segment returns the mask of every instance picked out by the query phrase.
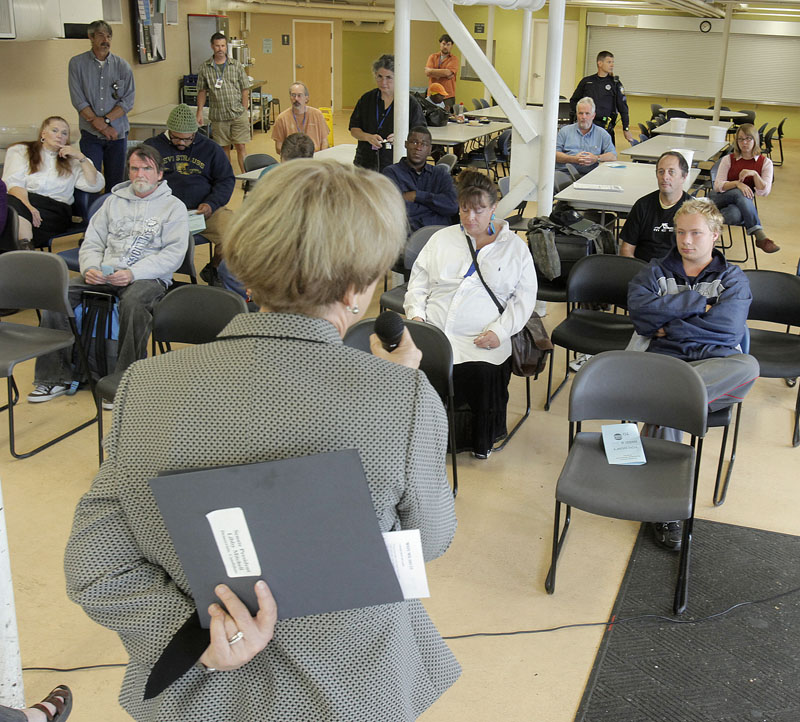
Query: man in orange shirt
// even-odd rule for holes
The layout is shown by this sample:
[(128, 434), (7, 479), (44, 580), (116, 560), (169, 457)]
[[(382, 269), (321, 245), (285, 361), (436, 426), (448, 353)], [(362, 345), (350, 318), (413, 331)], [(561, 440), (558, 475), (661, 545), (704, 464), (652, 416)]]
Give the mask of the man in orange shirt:
[(447, 34), (443, 34), (439, 39), (441, 51), (430, 55), (426, 64), (425, 73), (429, 81), (429, 85), (436, 83), (441, 84), (445, 90), (444, 99), (445, 106), (450, 112), (453, 108), (455, 103), (455, 87), (459, 63), (458, 58), (451, 54), (453, 39)]
[(278, 155), (280, 155), (283, 142), (290, 135), (294, 133), (304, 133), (312, 139), (315, 151), (327, 148), (329, 129), (321, 111), (308, 105), (309, 93), (307, 86), (301, 82), (295, 82), (289, 87), (291, 106), (279, 115), (273, 127), (272, 136)]

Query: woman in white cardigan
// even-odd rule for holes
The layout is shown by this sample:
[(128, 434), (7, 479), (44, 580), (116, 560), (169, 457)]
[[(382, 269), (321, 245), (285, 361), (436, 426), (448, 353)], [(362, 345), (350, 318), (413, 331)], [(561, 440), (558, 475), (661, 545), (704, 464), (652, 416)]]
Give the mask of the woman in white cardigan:
[(44, 120), (40, 128), (38, 139), (13, 145), (7, 149), (2, 178), (7, 187), (9, 206), (14, 208), (19, 216), (19, 240), (32, 240), (35, 247), (45, 246), (51, 237), (66, 230), (71, 224), (75, 188), (91, 193), (100, 192), (106, 183), (102, 175), (97, 171), (91, 160), (76, 147), (69, 145), (70, 128), (67, 122), (59, 116), (50, 116)]

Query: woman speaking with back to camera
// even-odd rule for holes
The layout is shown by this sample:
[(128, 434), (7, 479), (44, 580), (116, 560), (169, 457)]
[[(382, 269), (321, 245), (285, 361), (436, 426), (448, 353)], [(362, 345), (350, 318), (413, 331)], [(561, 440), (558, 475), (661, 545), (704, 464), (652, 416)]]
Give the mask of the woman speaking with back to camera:
[[(238, 214), (226, 243), (226, 260), (262, 310), (236, 316), (214, 342), (173, 351), (132, 364), (117, 391), (107, 459), (77, 509), (65, 561), (69, 596), (99, 623), (119, 633), (130, 657), (120, 697), (121, 704), (137, 722), (412, 722), (456, 680), (461, 670), (418, 600), (275, 621), (275, 604), (267, 587), (255, 585), (261, 609), (254, 618), (224, 584), (215, 590), (226, 610), (211, 604), (211, 630), (200, 630), (185, 575), (147, 483), (161, 471), (246, 464), (356, 448), (360, 454), (380, 530), (419, 529), (426, 561), (444, 554), (455, 532), (454, 505), (445, 470), (447, 423), (441, 401), (418, 366), (421, 355), (406, 330), (398, 350), (388, 355), (373, 337), (373, 355), (342, 345), (344, 332), (364, 315), (379, 279), (396, 259), (405, 238), (405, 208), (400, 194), (386, 177), (338, 162), (297, 159), (282, 165), (261, 180)], [(192, 640), (174, 681), (149, 699), (143, 693), (154, 666), (174, 639)]]

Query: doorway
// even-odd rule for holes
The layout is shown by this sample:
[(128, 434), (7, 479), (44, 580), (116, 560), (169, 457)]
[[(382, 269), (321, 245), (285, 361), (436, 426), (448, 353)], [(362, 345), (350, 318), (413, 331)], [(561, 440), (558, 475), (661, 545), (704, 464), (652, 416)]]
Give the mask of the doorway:
[[(533, 35), (531, 54), (531, 74), (528, 87), (528, 101), (538, 103), (543, 103), (547, 48), (548, 24), (547, 20), (534, 20)], [(564, 29), (559, 93), (567, 98), (571, 97), (575, 84), (578, 38), (578, 21), (566, 21)]]
[(317, 20), (301, 20), (293, 19), (294, 44), (293, 49), (293, 80), (304, 83), (309, 89), (310, 99), (309, 104), (315, 107), (333, 107), (333, 21)]

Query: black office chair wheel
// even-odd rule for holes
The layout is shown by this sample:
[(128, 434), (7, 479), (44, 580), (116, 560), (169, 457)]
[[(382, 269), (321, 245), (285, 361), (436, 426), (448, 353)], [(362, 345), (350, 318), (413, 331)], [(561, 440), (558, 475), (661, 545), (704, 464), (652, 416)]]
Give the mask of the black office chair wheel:
[(788, 387), (795, 387), (795, 386), (797, 382), (797, 377), (793, 377), (789, 378), (784, 378), (785, 382)]

